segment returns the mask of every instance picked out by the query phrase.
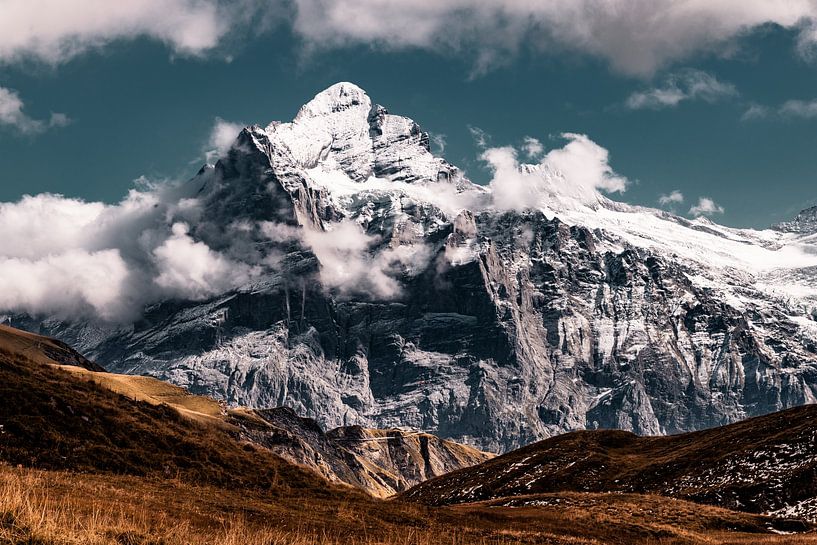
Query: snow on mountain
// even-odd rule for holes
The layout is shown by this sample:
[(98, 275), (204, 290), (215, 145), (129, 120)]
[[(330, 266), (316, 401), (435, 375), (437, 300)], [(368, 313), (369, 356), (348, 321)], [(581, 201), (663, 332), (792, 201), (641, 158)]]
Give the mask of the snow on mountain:
[(44, 317), (15, 317), (16, 322), (64, 339), (115, 371), (154, 375), (234, 403), (258, 407), (286, 405), (328, 427), (353, 424), (421, 429), (497, 451), (569, 430), (610, 426), (650, 434), (694, 430), (817, 400), (817, 248), (813, 231), (804, 227), (755, 230), (725, 228), (704, 219), (688, 220), (662, 211), (618, 203), (602, 193), (624, 190), (627, 182), (610, 169), (605, 151), (583, 135), (566, 134), (568, 144), (533, 165), (520, 165), (512, 148), (488, 149), (483, 157), (496, 171), (489, 187), (474, 185), (457, 168), (430, 153), (428, 137), (411, 119), (391, 114), (352, 83), (339, 83), (316, 95), (291, 122), (245, 128), (227, 154), (190, 181), (185, 207), (171, 207), (163, 220), (172, 226), (184, 208), (185, 236), (243, 269), (244, 283), (214, 296), (168, 298), (148, 307), (139, 321), (127, 327)]

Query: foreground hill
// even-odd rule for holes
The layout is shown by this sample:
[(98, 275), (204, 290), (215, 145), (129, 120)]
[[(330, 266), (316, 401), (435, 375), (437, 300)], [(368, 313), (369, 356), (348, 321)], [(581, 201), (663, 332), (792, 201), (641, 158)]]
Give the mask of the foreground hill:
[(36, 342), (48, 347), (44, 353), (27, 349), (16, 351), (29, 336), (3, 328), (4, 343), (0, 350), (0, 423), (3, 439), (0, 443), (0, 461), (31, 467), (180, 479), (184, 481), (230, 487), (262, 489), (272, 493), (284, 494), (293, 489), (300, 489), (318, 495), (327, 495), (339, 492), (313, 473), (285, 461), (268, 450), (237, 441), (226, 431), (215, 426), (197, 424), (169, 405), (148, 402), (122, 395), (80, 375), (90, 372), (78, 367), (72, 371), (50, 364), (50, 345), (37, 338)]
[(0, 324), (0, 349), (8, 355), (17, 355), (22, 356), (31, 361), (43, 364), (66, 365), (73, 366), (90, 371), (105, 371), (102, 367), (91, 361), (66, 344), (55, 339), (31, 333)]
[[(817, 520), (817, 406), (809, 405), (700, 432), (662, 437), (640, 437), (625, 431), (585, 431), (566, 434), (525, 447), (471, 468), (464, 469), (424, 483), (405, 493), (403, 498), (435, 505), (513, 498), (551, 492), (578, 491), (658, 494), (750, 512), (774, 512)], [(516, 505), (526, 503), (523, 497), (507, 503)]]

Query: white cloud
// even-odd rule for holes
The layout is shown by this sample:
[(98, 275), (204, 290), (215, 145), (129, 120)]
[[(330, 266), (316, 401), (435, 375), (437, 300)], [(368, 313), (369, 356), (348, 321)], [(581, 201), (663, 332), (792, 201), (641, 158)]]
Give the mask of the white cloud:
[(658, 109), (677, 106), (681, 101), (698, 100), (703, 100), (707, 102), (714, 102), (720, 99), (738, 95), (736, 88), (731, 84), (722, 82), (712, 75), (698, 70), (686, 70), (667, 77), (662, 86), (631, 94), (626, 101), (626, 106), (631, 109)]
[(204, 243), (194, 241), (189, 234), (189, 225), (182, 223), (176, 223), (171, 227), (172, 235), (153, 251), (158, 271), (154, 281), (162, 290), (173, 296), (196, 300), (224, 292), (235, 286), (242, 285), (260, 273), (260, 269), (246, 264), (233, 261), (212, 250)]
[(268, 222), (262, 223), (262, 230), (269, 239), (281, 242), (302, 241), (312, 250), (320, 264), (320, 281), (325, 288), (342, 296), (360, 294), (381, 299), (394, 299), (403, 293), (398, 278), (404, 274), (411, 274), (422, 270), (431, 258), (430, 251), (424, 244), (403, 244), (376, 249), (379, 238), (365, 233), (362, 227), (351, 219), (338, 222), (326, 224), (327, 230), (320, 230), (309, 227), (300, 227)]
[(66, 115), (61, 113), (52, 113), (49, 120), (40, 120), (32, 118), (24, 112), (24, 104), (16, 91), (2, 87), (0, 87), (0, 127), (5, 126), (10, 127), (23, 134), (30, 135), (41, 133), (50, 128), (61, 127), (67, 125), (70, 121)]
[[(242, 247), (230, 247), (231, 232), (226, 232), (220, 241), (218, 233), (202, 216), (198, 200), (186, 194), (198, 190), (191, 186), (160, 185), (152, 189), (140, 191), (133, 190), (117, 205), (109, 205), (46, 194), (23, 197), (20, 201), (0, 204), (0, 276), (3, 280), (0, 301), (1, 311), (42, 313), (61, 316), (90, 316), (115, 321), (126, 321), (138, 316), (144, 305), (166, 298), (201, 299), (243, 284), (259, 273), (258, 264), (244, 258)], [(197, 222), (200, 229), (218, 243), (220, 251), (215, 251), (201, 240), (194, 240), (186, 226), (187, 222)]]
[(537, 139), (529, 136), (523, 137), (523, 144), (522, 148), (526, 155), (530, 159), (536, 159), (540, 157), (544, 151), (544, 147), (541, 142)]
[(725, 211), (723, 207), (715, 203), (711, 198), (705, 197), (700, 197), (697, 204), (692, 206), (689, 210), (689, 214), (695, 217), (708, 216), (715, 214), (720, 214)]
[(245, 126), (241, 123), (230, 122), (220, 118), (216, 117), (212, 128), (204, 151), (205, 159), (208, 163), (213, 163), (221, 157), (225, 156), (238, 136)]
[(780, 115), (810, 119), (817, 117), (817, 99), (808, 101), (798, 100), (789, 100), (785, 102), (779, 107), (778, 111)]
[(590, 188), (610, 192), (624, 192), (628, 184), (627, 179), (615, 173), (609, 163), (609, 154), (608, 150), (598, 145), (585, 135), (573, 133), (563, 133), (562, 137), (569, 141), (564, 147), (548, 152), (541, 164), (562, 173), (569, 182)]
[(228, 30), (233, 21), (230, 13), (220, 9), (217, 0), (4, 0), (0, 5), (0, 61), (10, 62), (29, 59), (55, 64), (63, 62), (89, 49), (104, 46), (114, 41), (144, 36), (166, 43), (178, 53), (199, 54), (216, 46)]
[(668, 194), (660, 194), (658, 201), (661, 206), (664, 206), (674, 204), (679, 204), (684, 202), (684, 196), (680, 190), (674, 190)]
[(89, 314), (107, 320), (116, 320), (128, 313), (127, 302), (123, 297), (130, 279), (130, 271), (117, 250), (105, 250), (94, 252), (78, 249), (67, 249), (58, 254), (46, 254), (35, 259), (0, 257), (0, 276), (3, 280), (3, 288), (0, 292), (0, 308), (61, 316), (76, 314)]
[(519, 165), (517, 150), (512, 147), (489, 148), (482, 153), (481, 157), (493, 171), (493, 177), (489, 184), (490, 193), (493, 205), (501, 209), (518, 210), (551, 206), (550, 199), (565, 197), (577, 202), (588, 203), (597, 199), (598, 192), (625, 192), (629, 182), (626, 178), (615, 173), (609, 163), (609, 151), (582, 134), (562, 133), (562, 137), (569, 141), (563, 147), (551, 150), (536, 165)]
[(426, 48), (449, 53), (469, 52), (475, 58), (476, 70), (485, 69), (526, 47), (544, 55), (569, 50), (606, 59), (615, 70), (628, 74), (650, 75), (660, 68), (702, 53), (727, 54), (734, 51), (740, 38), (761, 25), (776, 24), (799, 33), (798, 51), (805, 56), (812, 51), (817, 39), (814, 22), (817, 17), (817, 4), (810, 0), (790, 0), (783, 2), (764, 0), (608, 0), (554, 0), (537, 2), (514, 0), (417, 0), (410, 2), (392, 2), (381, 0), (296, 0), (295, 30), (315, 47), (333, 47), (354, 43), (369, 43), (384, 48)]
[(494, 173), (489, 185), (493, 202), (496, 207), (505, 210), (521, 210), (541, 206), (542, 191), (540, 186), (542, 179), (538, 175), (523, 171), (520, 167), (515, 149), (510, 146), (486, 149), (480, 158), (488, 164)]

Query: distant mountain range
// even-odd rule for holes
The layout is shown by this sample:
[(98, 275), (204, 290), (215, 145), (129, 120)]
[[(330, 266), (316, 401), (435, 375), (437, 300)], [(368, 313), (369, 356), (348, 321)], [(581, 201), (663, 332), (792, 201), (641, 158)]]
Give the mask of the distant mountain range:
[(117, 373), (149, 375), (232, 404), (258, 408), (287, 406), (326, 429), (344, 426), (422, 430), (486, 450), (505, 451), (570, 430), (615, 428), (648, 435), (680, 433), (713, 427), (817, 400), (817, 227), (813, 208), (777, 228), (761, 231), (725, 228), (704, 219), (688, 220), (667, 212), (619, 203), (543, 164), (518, 167), (527, 202), (511, 201), (501, 188), (473, 185), (461, 170), (431, 153), (428, 137), (413, 120), (389, 112), (352, 83), (339, 83), (316, 95), (291, 122), (246, 127), (226, 154), (180, 189), (179, 201), (156, 214), (164, 229), (185, 236), (241, 263), (247, 279), (215, 296), (170, 299), (148, 307), (138, 321), (126, 325), (46, 316), (12, 316), (13, 324), (61, 339)]

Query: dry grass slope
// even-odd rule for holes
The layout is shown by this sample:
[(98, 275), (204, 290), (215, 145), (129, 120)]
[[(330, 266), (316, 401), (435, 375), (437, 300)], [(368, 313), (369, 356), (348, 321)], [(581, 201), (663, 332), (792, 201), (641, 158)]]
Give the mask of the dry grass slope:
[(486, 504), (433, 509), (398, 503), (292, 499), (271, 500), (263, 494), (192, 485), (179, 481), (156, 481), (127, 476), (89, 475), (0, 467), (0, 543), (12, 545), (441, 545), (606, 545), (610, 544), (691, 545), (772, 545), (817, 544), (817, 535), (770, 535), (764, 531), (767, 520), (759, 517), (652, 496), (595, 494), (573, 494), (538, 497), (547, 506), (511, 508)]

